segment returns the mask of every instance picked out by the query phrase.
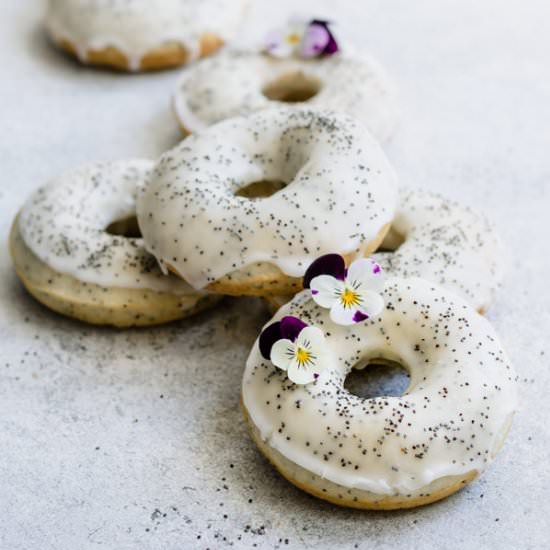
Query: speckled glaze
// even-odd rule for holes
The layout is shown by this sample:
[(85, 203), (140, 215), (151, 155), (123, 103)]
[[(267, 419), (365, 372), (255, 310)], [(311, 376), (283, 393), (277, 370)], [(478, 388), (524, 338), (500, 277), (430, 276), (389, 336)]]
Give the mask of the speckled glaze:
[[(242, 385), (243, 403), (252, 423), (267, 446), (301, 468), (344, 489), (355, 489), (378, 495), (412, 495), (445, 476), (460, 476), (485, 470), (503, 444), (517, 406), (516, 376), (492, 326), (462, 299), (424, 280), (394, 278), (387, 281), (384, 293), (386, 308), (379, 317), (351, 327), (336, 326), (329, 319), (328, 312), (315, 304), (306, 289), (276, 314), (275, 320), (291, 314), (323, 330), (332, 354), (332, 367), (322, 373), (316, 382), (302, 387), (291, 383), (284, 372), (262, 358), (256, 341), (248, 359)], [(344, 380), (353, 367), (361, 367), (377, 357), (399, 362), (410, 371), (410, 384), (403, 396), (366, 399), (350, 394), (344, 387)]]
[(147, 253), (140, 238), (129, 238), (108, 234), (105, 230), (111, 223), (135, 216), (135, 201), (138, 188), (144, 183), (154, 162), (147, 160), (125, 160), (111, 163), (99, 163), (83, 167), (65, 174), (37, 190), (24, 205), (19, 216), (18, 230), (26, 246), (43, 262), (57, 272), (69, 275), (80, 281), (110, 288), (148, 289), (175, 294), (197, 294), (188, 284), (177, 278), (163, 275), (154, 258)]
[(127, 56), (130, 70), (139, 70), (141, 58), (154, 49), (168, 43), (179, 43), (189, 52), (191, 60), (199, 55), (201, 35), (211, 32), (226, 41), (231, 38), (241, 18), (247, 0), (50, 0), (46, 22), (49, 32), (57, 42), (67, 41), (75, 46), (77, 55), (82, 61), (86, 61), (88, 50), (97, 50), (108, 47), (115, 47)]
[(366, 55), (342, 54), (309, 60), (294, 58), (279, 59), (254, 51), (227, 50), (214, 57), (202, 60), (181, 74), (174, 97), (175, 112), (181, 125), (190, 132), (196, 132), (211, 124), (227, 118), (245, 114), (279, 104), (281, 101), (268, 99), (262, 92), (267, 85), (289, 75), (304, 75), (320, 83), (320, 90), (314, 97), (302, 103), (308, 106), (345, 112), (366, 125), (377, 138), (384, 141), (390, 137), (396, 125), (398, 111), (396, 93), (384, 70), (376, 60)]
[(482, 214), (430, 192), (406, 189), (401, 191), (397, 213), (390, 230), (382, 246), (392, 249), (403, 240), (395, 252), (379, 252), (373, 256), (388, 274), (398, 277), (420, 277), (453, 291), (466, 300), (479, 311), (486, 311), (491, 304), (503, 278), (506, 258), (504, 247), (495, 229)]
[[(396, 177), (379, 145), (363, 127), (344, 115), (309, 109), (274, 109), (224, 121), (188, 138), (171, 151), (163, 155), (153, 170), (150, 181), (138, 198), (138, 220), (148, 249), (164, 267), (173, 269), (196, 288), (201, 288), (233, 271), (256, 262), (269, 262), (290, 277), (301, 277), (313, 259), (329, 251), (358, 256), (385, 224), (392, 219), (397, 201)], [(279, 180), (287, 183), (286, 187), (269, 197), (251, 200), (234, 194), (254, 181)]]

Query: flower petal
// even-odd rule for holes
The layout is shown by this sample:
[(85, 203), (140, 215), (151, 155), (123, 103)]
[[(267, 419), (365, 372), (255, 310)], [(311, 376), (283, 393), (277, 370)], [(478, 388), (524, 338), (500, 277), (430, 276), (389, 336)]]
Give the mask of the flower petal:
[(306, 384), (315, 380), (326, 369), (329, 362), (329, 351), (323, 331), (316, 327), (309, 326), (301, 331), (296, 343), (296, 349), (306, 350), (310, 355), (307, 361), (301, 363), (296, 356), (290, 364), (288, 368), (288, 375), (291, 380), (298, 384)]
[(327, 308), (332, 307), (333, 303), (339, 299), (339, 295), (343, 292), (344, 283), (330, 275), (320, 275), (311, 280), (310, 285), (312, 297), (315, 302), (322, 307)]
[(368, 290), (366, 291), (360, 292), (361, 299), (361, 303), (359, 307), (360, 311), (366, 314), (371, 318), (379, 315), (383, 311), (385, 303), (383, 298), (381, 294)]
[(355, 316), (358, 310), (356, 307), (351, 307), (344, 308), (340, 300), (333, 303), (330, 313), (330, 317), (333, 322), (337, 324), (347, 326), (352, 325), (357, 323)]
[(322, 55), (330, 40), (330, 34), (328, 30), (325, 26), (318, 24), (311, 24), (305, 32), (300, 45), (300, 55), (304, 58), (313, 58)]
[(312, 326), (308, 326), (301, 331), (296, 342), (296, 346), (305, 348), (312, 351), (315, 357), (319, 358), (326, 353), (326, 340), (323, 331), (317, 327)]
[(293, 53), (294, 47), (288, 44), (286, 40), (286, 31), (279, 29), (269, 32), (264, 41), (264, 48), (267, 53), (275, 57), (283, 58), (286, 57), (290, 57)]
[(281, 331), (281, 322), (275, 322), (265, 328), (260, 335), (259, 340), (259, 347), (261, 354), (265, 359), (270, 360), (271, 350), (275, 342), (283, 337)]
[(327, 31), (329, 36), (329, 40), (322, 53), (325, 55), (332, 55), (338, 53), (340, 49), (336, 39), (333, 33), (330, 28), (330, 22), (323, 20), (314, 20), (310, 23), (313, 25), (319, 25), (324, 27)]
[(361, 293), (370, 290), (377, 292), (382, 292), (385, 284), (385, 276), (379, 264), (370, 258), (362, 258), (354, 261), (349, 267), (346, 278), (346, 282), (357, 291)]
[(286, 316), (281, 319), (281, 337), (291, 340), (293, 342), (295, 342), (298, 336), (308, 325), (298, 318), (293, 316)]
[(275, 342), (271, 350), (271, 354), (270, 358), (272, 363), (277, 367), (283, 370), (287, 370), (289, 366), (294, 359), (295, 355), (295, 344), (291, 341), (286, 339), (282, 339)]
[(340, 48), (334, 36), (330, 30), (329, 31), (329, 37), (330, 35), (329, 41), (323, 52), (324, 55), (329, 55), (327, 56), (333, 55), (339, 52)]
[(297, 361), (293, 360), (288, 368), (288, 376), (290, 380), (296, 384), (308, 384), (312, 382), (317, 378), (319, 373), (313, 369), (308, 368), (304, 367), (300, 367)]
[(332, 34), (331, 32), (330, 34), (329, 43), (328, 43), (323, 52), (324, 55), (333, 55), (339, 52), (340, 50), (339, 46), (336, 40)]
[(345, 261), (343, 257), (338, 254), (328, 254), (320, 257), (313, 261), (306, 271), (303, 280), (303, 284), (304, 288), (310, 288), (310, 284), (312, 279), (320, 275), (330, 275), (335, 278), (341, 280), (345, 280), (346, 272)]

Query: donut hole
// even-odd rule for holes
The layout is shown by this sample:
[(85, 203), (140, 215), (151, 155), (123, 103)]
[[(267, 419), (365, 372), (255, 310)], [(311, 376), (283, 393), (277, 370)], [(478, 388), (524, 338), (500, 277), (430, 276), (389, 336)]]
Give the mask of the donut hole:
[(259, 181), (253, 182), (239, 189), (234, 195), (252, 200), (270, 197), (287, 186), (285, 182), (277, 180), (263, 180)]
[(127, 218), (119, 220), (116, 220), (107, 226), (105, 230), (108, 234), (116, 236), (121, 236), (127, 238), (141, 238), (142, 236), (138, 223), (136, 216), (132, 216)]
[(318, 94), (322, 86), (321, 80), (315, 76), (307, 74), (301, 71), (295, 71), (297, 72), (287, 73), (281, 76), (265, 85), (262, 91), (263, 95), (270, 100), (288, 103), (295, 103), (306, 102)]
[(399, 233), (391, 226), (380, 246), (377, 250), (377, 252), (388, 253), (395, 253), (401, 246), (405, 241), (405, 236)]
[(346, 378), (344, 385), (345, 389), (352, 394), (364, 399), (369, 399), (377, 397), (395, 397), (402, 396), (406, 391), (409, 386), (410, 380), (410, 376), (408, 371), (404, 366), (397, 362), (385, 359), (371, 359), (365, 364), (361, 364), (353, 368)]

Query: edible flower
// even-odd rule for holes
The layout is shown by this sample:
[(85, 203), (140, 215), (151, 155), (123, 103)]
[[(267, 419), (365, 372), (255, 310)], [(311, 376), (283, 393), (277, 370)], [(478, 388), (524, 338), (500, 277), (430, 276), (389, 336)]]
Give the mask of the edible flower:
[(330, 22), (323, 20), (314, 19), (309, 21), (294, 18), (290, 20), (286, 28), (275, 30), (269, 33), (266, 40), (265, 51), (272, 56), (280, 58), (295, 56), (306, 59), (332, 55), (338, 53), (339, 47), (337, 42), (330, 28)]
[(343, 257), (337, 254), (328, 254), (316, 259), (307, 270), (304, 277), (303, 286), (310, 289), (313, 300), (321, 307), (330, 309), (330, 317), (333, 322), (340, 325), (351, 325), (362, 322), (381, 313), (384, 307), (384, 300), (381, 294), (384, 287), (385, 277), (379, 264), (372, 259), (364, 258), (356, 260), (347, 268)]
[(323, 332), (317, 327), (309, 326), (301, 320), (292, 316), (285, 316), (281, 320), (267, 326), (262, 332), (259, 339), (259, 346), (262, 356), (270, 361), (277, 367), (286, 371), (289, 379), (296, 384), (308, 384), (316, 380), (328, 365), (328, 347)]

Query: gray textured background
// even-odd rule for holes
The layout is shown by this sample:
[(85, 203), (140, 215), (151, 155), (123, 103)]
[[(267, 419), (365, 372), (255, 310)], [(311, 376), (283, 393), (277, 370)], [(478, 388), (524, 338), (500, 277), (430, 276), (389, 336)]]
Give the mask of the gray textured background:
[[(27, 194), (46, 179), (86, 161), (133, 156), (155, 156), (178, 141), (178, 132), (168, 105), (177, 72), (130, 77), (83, 69), (51, 49), (41, 28), (42, 2), (4, 0), (0, 8), (1, 126), (0, 232), (3, 252), (0, 256), (0, 549), (135, 549), (243, 548), (455, 548), (543, 549), (549, 545), (549, 385), (547, 344), (550, 325), (548, 234), (550, 161), (550, 39), (546, 1), (450, 0), (339, 1), (337, 10), (342, 32), (380, 57), (401, 88), (403, 116), (400, 131), (388, 149), (404, 183), (439, 190), (472, 206), (482, 207), (495, 220), (511, 251), (509, 279), (490, 315), (519, 371), (522, 406), (505, 449), (487, 474), (468, 489), (436, 505), (406, 512), (376, 513), (346, 511), (313, 499), (284, 482), (261, 458), (248, 437), (238, 406), (240, 375), (247, 352), (268, 313), (254, 300), (231, 300), (191, 320), (149, 330), (120, 331), (87, 327), (52, 314), (25, 295), (13, 273), (6, 247), (9, 224)], [(283, 8), (300, 2), (255, 0), (247, 31), (258, 34)], [(327, 14), (336, 1), (301, 2), (304, 13)]]

